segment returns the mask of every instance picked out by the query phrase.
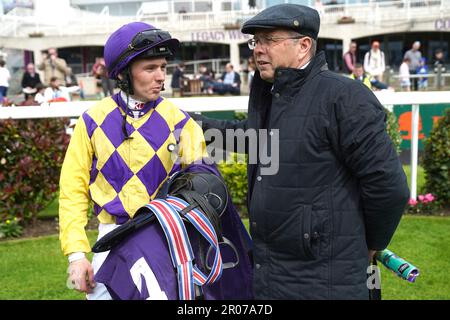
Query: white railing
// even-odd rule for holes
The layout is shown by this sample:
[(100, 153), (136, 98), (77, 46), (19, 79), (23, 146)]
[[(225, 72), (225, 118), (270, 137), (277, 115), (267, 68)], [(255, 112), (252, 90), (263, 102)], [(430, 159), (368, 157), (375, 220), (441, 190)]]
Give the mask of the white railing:
[(324, 6), (324, 12), (321, 18), (321, 24), (334, 24), (343, 17), (353, 18), (357, 22), (375, 25), (398, 25), (405, 21), (409, 21), (412, 19), (432, 19), (441, 18), (450, 12), (450, 0), (412, 0), (408, 1), (400, 0), (393, 1), (371, 1), (368, 3), (328, 5)]
[[(393, 105), (412, 104), (412, 126), (411, 155), (411, 179), (410, 198), (415, 200), (417, 197), (417, 180), (419, 129), (419, 115), (420, 105), (425, 106), (431, 104), (436, 104), (441, 103), (450, 104), (450, 92), (441, 91), (433, 92), (401, 92), (379, 91), (374, 93), (382, 104), (391, 110)], [(0, 108), (0, 119), (29, 119), (42, 118), (63, 117), (76, 118), (98, 101), (81, 101), (83, 102), (47, 103), (37, 107), (6, 107)], [(233, 111), (247, 111), (248, 107), (248, 96), (237, 96), (235, 97), (203, 97), (181, 98), (169, 98), (173, 103), (183, 110), (190, 112)]]

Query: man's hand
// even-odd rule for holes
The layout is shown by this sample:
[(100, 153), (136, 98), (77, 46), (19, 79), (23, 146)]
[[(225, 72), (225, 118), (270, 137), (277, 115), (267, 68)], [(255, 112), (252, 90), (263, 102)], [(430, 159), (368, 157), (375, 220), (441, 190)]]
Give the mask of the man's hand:
[(70, 263), (69, 268), (69, 279), (75, 290), (77, 290), (81, 292), (90, 293), (95, 286), (93, 269), (90, 262), (86, 258), (82, 258), (84, 259), (77, 260)]
[(369, 263), (373, 261), (373, 259), (375, 256), (377, 252), (376, 250), (369, 250)]

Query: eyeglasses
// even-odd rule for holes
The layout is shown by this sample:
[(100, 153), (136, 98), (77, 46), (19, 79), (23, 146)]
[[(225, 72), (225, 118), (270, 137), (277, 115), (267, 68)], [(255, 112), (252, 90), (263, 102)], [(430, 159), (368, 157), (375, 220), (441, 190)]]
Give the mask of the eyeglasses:
[(277, 37), (265, 36), (255, 37), (251, 39), (248, 40), (248, 46), (250, 50), (254, 50), (255, 49), (257, 44), (259, 44), (263, 46), (269, 46), (273, 43), (289, 39), (300, 39), (305, 37), (307, 36), (300, 35), (299, 36), (291, 37)]
[(140, 32), (135, 35), (125, 51), (116, 59), (109, 69), (112, 70), (116, 67), (117, 64), (128, 56), (134, 51), (138, 51), (157, 43), (161, 42), (165, 40), (171, 39), (169, 32), (158, 29), (153, 29), (151, 30), (147, 30)]

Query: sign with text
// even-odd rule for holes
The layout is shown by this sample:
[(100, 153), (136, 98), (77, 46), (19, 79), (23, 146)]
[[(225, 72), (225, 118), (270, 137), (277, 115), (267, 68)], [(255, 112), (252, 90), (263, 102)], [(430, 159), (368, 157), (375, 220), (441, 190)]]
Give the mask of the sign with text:
[(236, 30), (229, 30), (207, 31), (200, 31), (191, 33), (191, 42), (219, 42), (240, 41), (245, 41), (251, 38), (251, 35), (241, 33), (237, 28)]
[[(444, 114), (445, 110), (450, 107), (448, 104), (434, 104), (432, 105), (425, 105), (420, 107), (419, 130), (419, 150), (423, 150), (423, 143), (425, 138), (429, 137), (430, 133), (434, 126)], [(411, 119), (412, 115), (411, 110), (411, 105), (396, 105), (394, 108), (394, 112), (397, 118), (402, 139), (401, 148), (403, 150), (411, 148), (412, 131), (411, 126)]]

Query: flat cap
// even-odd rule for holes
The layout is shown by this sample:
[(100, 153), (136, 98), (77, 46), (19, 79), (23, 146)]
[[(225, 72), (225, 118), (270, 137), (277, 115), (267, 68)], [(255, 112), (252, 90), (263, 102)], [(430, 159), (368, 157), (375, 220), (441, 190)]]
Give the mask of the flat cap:
[(281, 4), (279, 5), (272, 6), (265, 9), (243, 24), (241, 31), (247, 34), (254, 34), (256, 29), (275, 29), (279, 28), (290, 29), (304, 35), (309, 36), (314, 39), (317, 39), (320, 26), (320, 18), (318, 13), (316, 10), (306, 6), (294, 4)]

